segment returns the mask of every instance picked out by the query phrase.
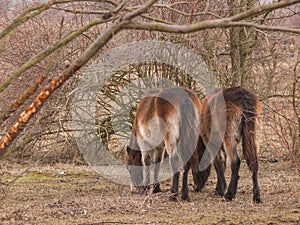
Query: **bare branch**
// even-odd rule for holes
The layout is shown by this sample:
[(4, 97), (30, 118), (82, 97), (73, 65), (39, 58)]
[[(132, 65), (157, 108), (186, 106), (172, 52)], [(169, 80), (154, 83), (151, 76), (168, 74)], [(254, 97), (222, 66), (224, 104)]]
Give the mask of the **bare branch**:
[(174, 7), (174, 6), (186, 4), (190, 4), (190, 3), (186, 1), (181, 1), (183, 2), (175, 2), (167, 5), (165, 4), (154, 4), (154, 7), (164, 8), (168, 8), (169, 9)]
[(256, 28), (262, 30), (276, 31), (289, 33), (300, 34), (300, 29), (298, 28), (287, 27), (279, 26), (274, 26), (264, 25), (248, 22), (232, 22), (228, 24), (230, 25), (228, 26), (240, 26), (251, 27)]
[(77, 14), (105, 14), (110, 13), (110, 10), (80, 10), (70, 9), (58, 7), (51, 7), (51, 9), (67, 12)]
[(137, 16), (141, 15), (141, 14), (146, 12), (157, 0), (151, 0), (149, 1), (139, 8), (124, 16), (123, 20), (130, 20)]
[(27, 70), (34, 66), (35, 65), (55, 51), (63, 46), (67, 44), (75, 38), (92, 27), (105, 22), (110, 21), (112, 20), (107, 20), (99, 19), (93, 21), (77, 30), (66, 37), (60, 40), (51, 46), (47, 48), (43, 51), (36, 55), (19, 68), (19, 69), (12, 74), (1, 84), (0, 85), (0, 93), (7, 87), (9, 86), (14, 79), (18, 77)]
[(31, 119), (33, 115), (35, 115), (53, 92), (58, 88), (76, 72), (94, 56), (99, 50), (101, 48), (109, 41), (111, 37), (119, 32), (127, 21), (116, 22), (110, 27), (91, 44), (88, 49), (85, 50), (71, 65), (61, 76), (53, 79), (48, 86), (44, 87), (40, 94), (36, 98), (29, 107), (26, 108), (19, 116), (17, 120), (11, 127), (7, 132), (0, 142), (0, 156), (4, 154), (7, 148), (22, 130), (25, 124)]
[[(51, 4), (49, 3), (47, 4), (43, 4), (37, 7), (34, 7), (28, 8), (19, 16), (8, 26), (0, 33), (0, 40), (19, 26), (29, 20), (40, 14), (44, 11), (48, 9)], [(34, 11), (37, 11), (31, 14), (30, 13)], [(31, 15), (28, 15), (29, 14)]]
[(283, 1), (279, 1), (271, 4), (267, 4), (260, 6), (252, 8), (246, 11), (235, 15), (231, 17), (231, 20), (234, 21), (238, 21), (260, 15), (264, 13), (269, 11), (286, 7), (300, 2), (300, 0), (287, 0)]
[[(124, 1), (122, 1), (118, 6), (115, 2), (111, 3), (114, 5), (115, 9), (107, 10), (81, 10), (71, 9), (59, 7), (52, 6), (51, 9), (62, 11), (75, 14), (107, 14), (111, 15), (109, 17), (110, 17), (114, 14), (115, 14), (121, 10), (124, 6)], [(108, 16), (106, 16), (106, 20), (108, 17)]]
[(290, 5), (295, 4), (300, 2), (300, 0), (286, 0), (288, 1), (283, 1), (258, 7), (253, 8), (246, 11), (227, 18), (225, 18), (210, 20), (202, 21), (198, 23), (186, 25), (171, 24), (167, 24), (156, 22), (148, 22), (150, 23), (145, 22), (133, 21), (127, 24), (125, 28), (129, 29), (146, 30), (152, 30), (164, 32), (177, 33), (190, 33), (206, 29), (221, 28), (226, 28), (234, 26), (242, 26), (253, 27), (258, 29), (274, 31), (279, 31), (300, 34), (300, 28), (290, 28), (286, 27), (270, 26), (248, 22), (244, 22), (241, 20), (248, 18), (262, 14), (262, 13), (281, 8)]
[(154, 4), (153, 7), (164, 8), (168, 9), (169, 10), (179, 14), (187, 17), (194, 16), (209, 15), (213, 16), (217, 18), (222, 18), (222, 17), (214, 13), (206, 11), (202, 12), (194, 13), (188, 13), (172, 8), (175, 6), (185, 4), (190, 4), (187, 2), (178, 2), (171, 4), (167, 5), (161, 4)]
[[(61, 4), (67, 3), (74, 2), (74, 0), (56, 0), (54, 1), (50, 1), (47, 3), (40, 4), (37, 6), (30, 7), (24, 10), (18, 17), (14, 19), (12, 23), (3, 30), (0, 34), (0, 40), (19, 26), (29, 20), (35, 17), (51, 7), (51, 6)], [(75, 0), (78, 2), (108, 2), (113, 5), (117, 6), (117, 4), (113, 1), (90, 0)]]

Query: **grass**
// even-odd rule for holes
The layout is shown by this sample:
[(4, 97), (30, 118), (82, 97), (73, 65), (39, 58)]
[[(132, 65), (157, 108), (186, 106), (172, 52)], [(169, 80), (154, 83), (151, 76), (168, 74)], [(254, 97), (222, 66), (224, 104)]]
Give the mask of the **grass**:
[[(205, 187), (200, 193), (190, 192), (191, 202), (183, 202), (179, 199), (176, 203), (168, 200), (168, 190), (170, 186), (170, 181), (163, 181), (162, 186), (164, 192), (149, 196), (131, 194), (128, 186), (119, 185), (108, 180), (95, 173), (88, 166), (76, 166), (68, 164), (59, 164), (52, 166), (46, 165), (34, 167), (17, 179), (15, 178), (27, 168), (18, 164), (11, 164), (1, 161), (0, 196), (1, 201), (0, 210), (0, 224), (108, 224), (271, 224), (300, 224), (300, 186), (299, 177), (294, 168), (290, 167), (290, 162), (281, 161), (274, 163), (262, 162), (259, 174), (259, 180), (261, 188), (263, 204), (252, 204), (252, 189), (251, 176), (244, 163), (242, 165), (237, 197), (231, 202), (227, 202), (222, 198), (214, 197), (214, 191), (216, 180), (214, 171)], [(9, 182), (16, 179), (13, 183)]]

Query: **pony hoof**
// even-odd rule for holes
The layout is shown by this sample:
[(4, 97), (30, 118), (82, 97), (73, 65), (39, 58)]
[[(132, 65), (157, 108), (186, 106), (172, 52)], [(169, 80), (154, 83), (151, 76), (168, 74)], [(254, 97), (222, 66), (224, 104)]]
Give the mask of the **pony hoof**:
[(261, 199), (259, 197), (257, 198), (253, 198), (253, 202), (257, 204), (262, 203)]
[(177, 193), (173, 193), (169, 196), (169, 200), (173, 201), (177, 201), (178, 200), (177, 197)]
[(223, 197), (224, 195), (225, 194), (217, 190), (215, 190), (215, 196), (218, 197)]
[(181, 199), (184, 201), (185, 201), (189, 202), (190, 200), (189, 196), (187, 195), (182, 195)]
[(227, 193), (225, 196), (226, 201), (232, 201), (232, 200), (234, 197), (231, 193)]
[(162, 191), (159, 184), (155, 184), (153, 188), (153, 193), (157, 193), (162, 192)]

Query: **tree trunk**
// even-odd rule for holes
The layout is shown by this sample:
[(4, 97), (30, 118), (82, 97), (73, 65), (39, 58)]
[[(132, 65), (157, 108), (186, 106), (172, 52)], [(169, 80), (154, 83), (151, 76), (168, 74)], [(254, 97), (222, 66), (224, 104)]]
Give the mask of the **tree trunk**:
[[(239, 32), (240, 28), (238, 27), (231, 27), (229, 33), (230, 43), (230, 47), (231, 67), (231, 76), (232, 78), (230, 86), (239, 86), (241, 82), (241, 71), (240, 50), (240, 41)], [(239, 6), (238, 0), (228, 0), (227, 3), (228, 3), (229, 11), (229, 16), (233, 16), (237, 14), (239, 10), (238, 6)]]
[[(242, 27), (231, 27), (230, 30), (230, 45), (231, 67), (231, 73), (232, 77), (231, 86), (245, 86), (252, 87), (253, 85), (251, 81), (252, 75), (251, 69), (249, 67), (249, 62), (250, 58), (249, 58), (251, 51), (255, 44), (255, 39), (251, 34), (246, 32), (248, 28)], [(250, 9), (258, 0), (228, 0), (229, 13), (231, 17), (243, 11)]]

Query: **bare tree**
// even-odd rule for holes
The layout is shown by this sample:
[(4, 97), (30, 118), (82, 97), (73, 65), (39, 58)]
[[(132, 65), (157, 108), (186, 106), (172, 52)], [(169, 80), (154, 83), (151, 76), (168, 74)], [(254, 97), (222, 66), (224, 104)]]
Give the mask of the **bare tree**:
[[(259, 1), (239, 1), (229, 0), (223, 9), (224, 3), (218, 5), (215, 1), (199, 2), (156, 1), (150, 0), (145, 3), (141, 1), (63, 0), (54, 0), (46, 3), (37, 3), (26, 8), (15, 17), (4, 16), (2, 29), (0, 33), (1, 44), (0, 51), (0, 57), (4, 58), (10, 52), (21, 53), (11, 44), (19, 44), (29, 48), (27, 55), (22, 47), (21, 57), (16, 57), (15, 66), (9, 62), (4, 66), (9, 66), (8, 73), (1, 71), (5, 77), (0, 85), (0, 94), (2, 94), (19, 79), (27, 73), (34, 74), (42, 74), (30, 78), (36, 80), (35, 84), (13, 101), (2, 113), (2, 121), (15, 115), (15, 121), (3, 137), (0, 143), (0, 151), (2, 155), (30, 119), (38, 111), (51, 95), (79, 70), (88, 63), (104, 48), (121, 42), (118, 41), (128, 42), (130, 36), (139, 36), (135, 39), (144, 39), (156, 37), (172, 40), (172, 35), (165, 34), (176, 34), (175, 40), (182, 36), (182, 41), (189, 46), (194, 47), (199, 51), (204, 49), (208, 54), (203, 54), (210, 67), (218, 72), (216, 75), (224, 85), (244, 85), (255, 86), (255, 71), (251, 70), (257, 59), (254, 55), (259, 53), (253, 50), (262, 43), (257, 40), (267, 39), (268, 44), (263, 47), (272, 53), (272, 46), (279, 44), (269, 38), (273, 34), (283, 33), (300, 35), (300, 28), (272, 22), (279, 18), (275, 16), (280, 10), (285, 9), (300, 2), (300, 0), (287, 0), (268, 4), (260, 5)], [(55, 14), (56, 28), (49, 32), (41, 18)], [(220, 38), (213, 44), (219, 48), (212, 48), (213, 45), (205, 45), (209, 39), (204, 35), (228, 38), (229, 42), (224, 41)], [(28, 40), (34, 41), (34, 39), (39, 33), (44, 35), (40, 44), (30, 47)], [(17, 111), (26, 99), (35, 95), (30, 105), (21, 112)], [(26, 32), (32, 39), (22, 40), (19, 32)], [(194, 44), (191, 40), (197, 41), (199, 34), (203, 44)], [(35, 27), (44, 28), (44, 32), (36, 32)], [(70, 61), (67, 68), (63, 68), (64, 61)], [(51, 74), (52, 68), (56, 68), (55, 73)], [(267, 62), (259, 59), (259, 63)], [(269, 79), (273, 79), (272, 71)], [(214, 58), (221, 59), (219, 63)], [(274, 61), (274, 68), (278, 62)], [(47, 79), (49, 84), (44, 84)], [(270, 65), (270, 59), (266, 64)]]

